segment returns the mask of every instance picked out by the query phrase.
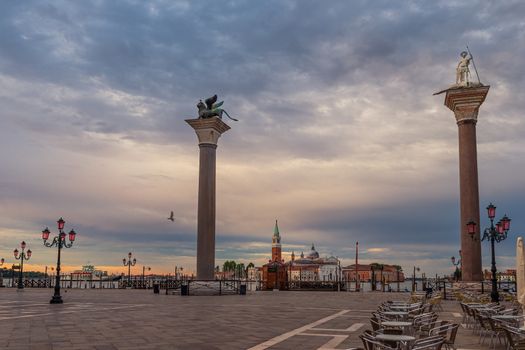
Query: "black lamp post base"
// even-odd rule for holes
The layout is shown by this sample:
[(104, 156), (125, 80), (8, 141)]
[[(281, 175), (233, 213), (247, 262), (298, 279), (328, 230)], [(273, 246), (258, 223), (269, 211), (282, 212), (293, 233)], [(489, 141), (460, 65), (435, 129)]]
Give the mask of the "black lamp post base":
[(497, 292), (491, 292), (491, 302), (499, 302), (499, 293)]
[(63, 301), (60, 295), (56, 296), (54, 295), (50, 301), (50, 304), (62, 304), (63, 302)]

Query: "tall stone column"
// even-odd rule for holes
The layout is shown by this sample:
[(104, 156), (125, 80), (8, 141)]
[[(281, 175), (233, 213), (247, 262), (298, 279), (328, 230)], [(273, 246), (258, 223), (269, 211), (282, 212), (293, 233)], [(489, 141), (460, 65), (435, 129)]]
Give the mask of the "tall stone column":
[[(467, 87), (453, 88), (446, 90), (445, 105), (454, 112), (458, 128), (459, 144), (460, 212), (460, 234), (462, 258), (462, 281), (482, 281), (482, 267), (480, 233), (479, 187), (478, 182), (476, 126), (479, 108), (488, 94), (489, 86), (478, 86), (476, 87)], [(471, 237), (467, 232), (467, 223), (472, 220), (476, 223), (477, 232)]]
[(202, 280), (213, 280), (215, 268), (215, 234), (216, 212), (216, 152), (218, 140), (222, 134), (231, 128), (220, 119), (216, 117), (204, 119), (189, 119), (185, 121), (195, 130), (198, 138), (200, 151), (199, 166), (198, 212), (197, 237), (197, 279)]

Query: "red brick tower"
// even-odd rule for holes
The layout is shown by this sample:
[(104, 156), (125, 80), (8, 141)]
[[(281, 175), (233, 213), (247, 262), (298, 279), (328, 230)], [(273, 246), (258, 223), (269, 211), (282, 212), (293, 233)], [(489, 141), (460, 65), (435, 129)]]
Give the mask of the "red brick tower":
[(272, 239), (272, 261), (276, 261), (281, 262), (282, 260), (281, 251), (280, 234), (279, 232), (277, 220), (276, 221), (274, 231)]

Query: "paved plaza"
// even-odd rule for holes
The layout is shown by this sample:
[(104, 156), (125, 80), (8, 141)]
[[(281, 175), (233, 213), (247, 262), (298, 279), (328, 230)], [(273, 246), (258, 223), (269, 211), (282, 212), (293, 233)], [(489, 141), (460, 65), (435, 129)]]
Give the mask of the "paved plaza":
[[(155, 294), (150, 290), (94, 290), (71, 289), (64, 292), (64, 305), (49, 305), (52, 289), (26, 289), (22, 292), (4, 288), (0, 292), (0, 349), (33, 349), (37, 350), (58, 349), (95, 349), (100, 350), (123, 349), (249, 349), (256, 350), (299, 349), (304, 350), (325, 349), (346, 349), (363, 346), (358, 336), (365, 330), (370, 328), (369, 318), (380, 302), (387, 300), (407, 300), (407, 293), (290, 292), (257, 292), (246, 295), (214, 296), (188, 296)], [(477, 336), (471, 336), (471, 331), (460, 327), (457, 340), (458, 349), (488, 349), (477, 344)], [(454, 301), (446, 301), (439, 318), (461, 323), (461, 316), (458, 303)]]

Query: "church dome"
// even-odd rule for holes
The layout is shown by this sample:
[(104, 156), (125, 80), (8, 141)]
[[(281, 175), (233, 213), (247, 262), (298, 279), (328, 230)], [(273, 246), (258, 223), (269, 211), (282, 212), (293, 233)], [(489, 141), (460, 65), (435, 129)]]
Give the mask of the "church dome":
[(311, 250), (307, 257), (309, 259), (317, 259), (319, 258), (319, 254), (315, 249), (314, 245), (312, 244)]

